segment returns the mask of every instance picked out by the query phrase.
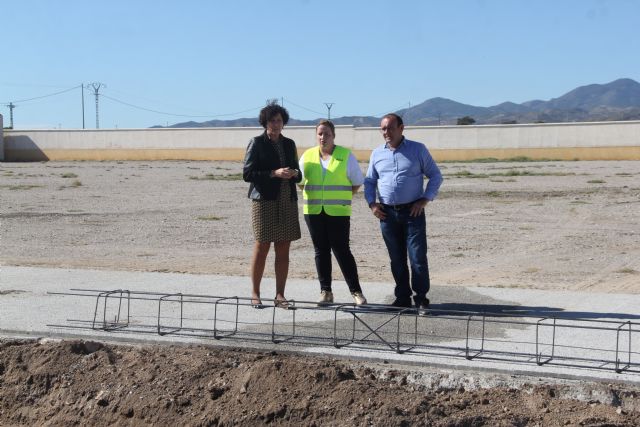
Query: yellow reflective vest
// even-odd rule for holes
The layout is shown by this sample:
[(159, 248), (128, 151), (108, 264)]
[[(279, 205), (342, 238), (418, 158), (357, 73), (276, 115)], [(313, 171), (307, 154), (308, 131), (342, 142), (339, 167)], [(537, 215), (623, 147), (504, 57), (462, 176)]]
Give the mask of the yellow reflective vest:
[(325, 213), (331, 216), (351, 216), (352, 184), (347, 175), (347, 167), (350, 151), (343, 147), (336, 145), (333, 152), (332, 157), (323, 176), (323, 170), (320, 161), (320, 151), (318, 147), (311, 148), (304, 153), (303, 204), (303, 210), (304, 214), (318, 215), (324, 209)]

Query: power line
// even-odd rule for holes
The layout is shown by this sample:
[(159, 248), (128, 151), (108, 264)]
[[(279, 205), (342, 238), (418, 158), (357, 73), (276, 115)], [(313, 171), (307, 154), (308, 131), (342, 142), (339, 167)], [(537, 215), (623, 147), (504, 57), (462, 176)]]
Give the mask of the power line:
[(324, 114), (324, 113), (313, 110), (300, 105), (288, 99), (284, 98), (282, 99), (286, 100), (289, 103), (297, 107), (305, 110), (319, 115), (319, 116), (323, 116)]
[[(199, 116), (206, 117), (215, 116), (217, 113), (192, 110), (190, 108), (167, 103), (165, 101), (131, 94), (116, 90), (117, 89), (109, 88), (109, 93), (120, 95), (126, 99), (130, 99), (134, 98), (134, 102), (138, 101), (146, 103), (150, 103), (153, 105), (159, 105), (160, 108), (165, 108), (180, 111), (190, 111), (194, 114)], [(135, 107), (138, 108), (145, 108), (143, 107)]]
[(81, 86), (75, 86), (61, 91), (49, 94), (31, 98), (19, 100), (7, 101), (8, 102), (18, 103), (22, 103), (34, 100), (41, 99), (58, 95), (68, 92), (75, 89), (79, 88)]
[(145, 111), (171, 116), (191, 118), (211, 118), (218, 117), (231, 116), (257, 110), (262, 108), (262, 106), (249, 109), (237, 112), (232, 113), (203, 115), (190, 115), (174, 113), (165, 112), (143, 107), (126, 102), (106, 95), (104, 94), (100, 94), (102, 97), (127, 106)]

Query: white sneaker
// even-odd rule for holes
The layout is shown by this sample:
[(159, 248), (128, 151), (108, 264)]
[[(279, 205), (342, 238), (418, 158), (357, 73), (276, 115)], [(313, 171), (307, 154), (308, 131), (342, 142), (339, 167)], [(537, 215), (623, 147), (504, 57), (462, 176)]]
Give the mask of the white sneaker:
[(323, 290), (322, 289), (320, 298), (318, 301), (318, 305), (324, 305), (333, 303), (334, 301), (333, 293), (330, 291)]
[(354, 299), (356, 305), (358, 306), (367, 304), (367, 301), (362, 292), (354, 292), (353, 291), (352, 296)]

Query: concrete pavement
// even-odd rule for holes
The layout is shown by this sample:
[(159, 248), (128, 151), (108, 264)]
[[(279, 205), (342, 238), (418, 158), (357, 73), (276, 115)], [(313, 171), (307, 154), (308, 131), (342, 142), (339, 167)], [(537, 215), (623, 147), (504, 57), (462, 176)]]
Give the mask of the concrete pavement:
[[(9, 266), (0, 268), (0, 337), (74, 337), (110, 341), (173, 343), (192, 343), (319, 354), (442, 368), (505, 372), (517, 375), (590, 379), (640, 384), (640, 295), (582, 293), (496, 288), (478, 288), (445, 286), (433, 287), (430, 293), (432, 312), (427, 316), (415, 316), (411, 311), (400, 316), (383, 308), (394, 299), (392, 284), (362, 283), (363, 291), (371, 304), (368, 308), (354, 310), (345, 282), (334, 283), (335, 302), (348, 304), (337, 311), (335, 306), (319, 309), (312, 302), (318, 297), (319, 287), (315, 281), (295, 279), (288, 280), (286, 296), (299, 308), (295, 310), (274, 309), (265, 298), (266, 309), (256, 311), (244, 300), (219, 301), (215, 297), (249, 296), (251, 287), (249, 278), (227, 276), (87, 270)], [(97, 299), (98, 292), (118, 289), (133, 291), (127, 327), (115, 328), (119, 299)], [(273, 279), (264, 279), (262, 296), (273, 297), (275, 287)], [(200, 296), (184, 297), (182, 306), (177, 296), (167, 298), (160, 304), (158, 295), (178, 293)], [(162, 335), (157, 334), (159, 305)], [(109, 323), (114, 330), (102, 331), (103, 322)], [(125, 311), (121, 305), (120, 323), (124, 323)], [(616, 374), (616, 359), (622, 371)]]

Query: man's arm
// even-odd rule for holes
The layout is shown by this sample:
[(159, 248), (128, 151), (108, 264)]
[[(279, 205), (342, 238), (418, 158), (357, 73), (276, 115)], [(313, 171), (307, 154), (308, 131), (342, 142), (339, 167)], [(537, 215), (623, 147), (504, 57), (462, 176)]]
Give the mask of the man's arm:
[(365, 199), (373, 214), (373, 215), (382, 220), (386, 219), (386, 215), (380, 204), (376, 202), (376, 198), (377, 182), (379, 177), (376, 168), (375, 170), (374, 151), (371, 156), (367, 173), (364, 180), (365, 192)]
[(352, 193), (355, 194), (364, 182), (364, 176), (361, 170), (355, 155), (351, 152), (349, 154), (347, 166), (347, 176), (352, 185)]
[(443, 180), (440, 170), (424, 144), (420, 144), (419, 159), (422, 173), (428, 180), (427, 185), (422, 197), (413, 203), (410, 212), (410, 216), (415, 217), (423, 214), (425, 206), (436, 197), (440, 186)]
[(423, 146), (424, 148), (421, 152), (421, 158), (422, 172), (428, 180), (426, 188), (423, 195), (423, 198), (428, 201), (433, 201), (436, 197), (443, 180), (441, 172), (435, 161), (432, 157), (427, 148)]
[(370, 159), (367, 172), (364, 181), (364, 194), (367, 204), (371, 207), (372, 204), (376, 202), (376, 190), (377, 186), (378, 176), (374, 163), (374, 153), (372, 153)]

